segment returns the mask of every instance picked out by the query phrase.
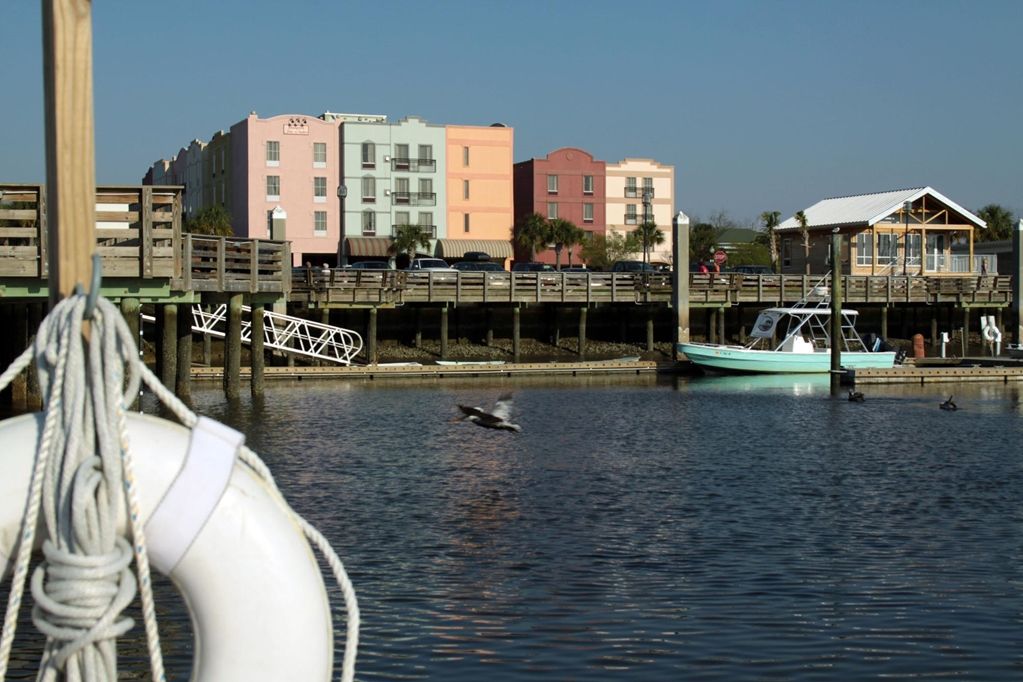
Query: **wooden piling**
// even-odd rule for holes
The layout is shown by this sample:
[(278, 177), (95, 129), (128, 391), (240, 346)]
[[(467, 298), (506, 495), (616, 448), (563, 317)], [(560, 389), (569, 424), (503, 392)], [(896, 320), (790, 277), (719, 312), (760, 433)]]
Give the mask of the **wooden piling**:
[(494, 313), (493, 308), (487, 307), (485, 310), (485, 345), (492, 348), (494, 340)]
[(368, 360), (370, 364), (378, 364), (377, 338), (378, 334), (378, 309), (374, 306), (369, 309), (369, 316), (367, 333), (368, 353)]
[(160, 323), (157, 338), (157, 356), (160, 361), (160, 368), (159, 377), (164, 386), (172, 390), (176, 387), (177, 367), (178, 306), (172, 303), (158, 306), (156, 318)]
[(448, 332), (449, 312), (447, 306), (445, 306), (440, 309), (440, 355), (441, 359), (447, 359), (448, 355)]
[(187, 403), (191, 402), (192, 328), (192, 318), (191, 305), (187, 307), (177, 315), (177, 352), (176, 367), (177, 371), (175, 391), (177, 396)]
[(719, 309), (718, 320), (718, 338), (720, 343), (726, 343), (726, 308), (723, 307)]
[(521, 309), (516, 305), (512, 310), (512, 343), (513, 361), (517, 363), (520, 361), (520, 349), (521, 351), (520, 339)]
[(680, 359), (677, 343), (690, 341), (689, 274), (689, 218), (680, 211), (672, 220), (673, 251), (672, 288), (671, 304), (675, 319), (674, 332), (672, 336), (673, 344), (673, 356), (676, 361)]
[(881, 324), (880, 335), (881, 337), (887, 340), (888, 336), (888, 314), (889, 310), (886, 304), (880, 308), (880, 326)]
[(651, 353), (654, 349), (655, 327), (655, 315), (654, 308), (650, 306), (647, 306), (646, 323), (646, 351)]
[(259, 398), (264, 396), (265, 392), (264, 372), (265, 364), (265, 305), (261, 303), (254, 303), (251, 308), (250, 333), (250, 363), (251, 367), (250, 392), (253, 397)]
[[(140, 335), (140, 314), (141, 308), (139, 299), (135, 298), (122, 298), (120, 304), (121, 313), (130, 331), (131, 337), (138, 346), (138, 351), (141, 357), (143, 351), (143, 346), (142, 339)], [(138, 409), (138, 401), (136, 398), (128, 407), (129, 410), (134, 411)]]
[(226, 319), (227, 327), (224, 342), (224, 387), (225, 397), (230, 400), (237, 400), (240, 396), (241, 335), (242, 309), (242, 294), (231, 295), (228, 302)]
[(584, 359), (586, 354), (586, 344), (588, 307), (582, 306), (579, 310), (578, 348), (578, 354), (580, 359)]
[[(5, 360), (9, 363), (22, 352), (28, 346), (29, 340), (28, 313), (25, 306), (16, 305), (9, 307), (12, 317), (11, 332), (9, 336), (9, 352), (5, 353)], [(28, 398), (28, 377), (26, 371), (22, 371), (12, 378), (10, 385), (11, 407), (14, 412), (23, 412), (27, 410)]]

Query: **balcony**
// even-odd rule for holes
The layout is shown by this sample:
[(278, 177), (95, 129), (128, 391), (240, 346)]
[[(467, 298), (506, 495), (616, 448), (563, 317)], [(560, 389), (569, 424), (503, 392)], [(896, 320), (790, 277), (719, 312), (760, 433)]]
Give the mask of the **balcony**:
[(436, 172), (436, 160), (427, 158), (418, 159), (399, 157), (391, 157), (391, 167), (393, 171), (424, 172)]
[(627, 198), (642, 198), (645, 193), (649, 193), (650, 198), (654, 198), (655, 194), (653, 187), (644, 187), (626, 186), (624, 190), (624, 196)]
[(423, 192), (400, 192), (396, 191), (391, 193), (392, 201), (392, 205), (428, 206), (432, 206), (436, 205), (436, 193), (432, 192), (427, 193)]

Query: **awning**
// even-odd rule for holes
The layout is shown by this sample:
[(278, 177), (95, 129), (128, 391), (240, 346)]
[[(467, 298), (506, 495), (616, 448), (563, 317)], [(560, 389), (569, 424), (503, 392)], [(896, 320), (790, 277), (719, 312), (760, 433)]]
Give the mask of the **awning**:
[(388, 258), (389, 254), (388, 249), (394, 240), (389, 237), (351, 237), (346, 239), (348, 246), (348, 256)]
[(493, 240), (453, 239), (438, 239), (438, 257), (446, 259), (459, 258), (468, 252), (483, 252), (488, 254), (492, 259), (497, 260), (511, 258), (513, 253), (511, 242), (502, 240)]

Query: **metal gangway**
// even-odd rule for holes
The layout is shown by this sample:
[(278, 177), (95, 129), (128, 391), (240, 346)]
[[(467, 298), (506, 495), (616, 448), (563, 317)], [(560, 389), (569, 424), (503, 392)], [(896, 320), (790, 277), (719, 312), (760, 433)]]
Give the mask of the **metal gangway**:
[[(264, 309), (264, 347), (349, 366), (362, 349), (363, 341), (357, 332), (271, 311)], [(227, 320), (227, 304), (221, 304), (208, 312), (199, 305), (192, 305), (193, 331), (222, 338), (226, 336)], [(241, 342), (251, 344), (251, 322), (243, 316), (241, 327)], [(251, 308), (243, 305), (241, 310), (251, 318)]]

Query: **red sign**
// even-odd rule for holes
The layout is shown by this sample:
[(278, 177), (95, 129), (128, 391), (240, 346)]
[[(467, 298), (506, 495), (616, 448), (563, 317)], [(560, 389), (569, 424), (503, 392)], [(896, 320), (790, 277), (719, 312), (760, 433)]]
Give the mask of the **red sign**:
[(724, 264), (727, 260), (727, 253), (722, 250), (717, 250), (714, 254), (713, 258), (715, 262), (719, 265)]

